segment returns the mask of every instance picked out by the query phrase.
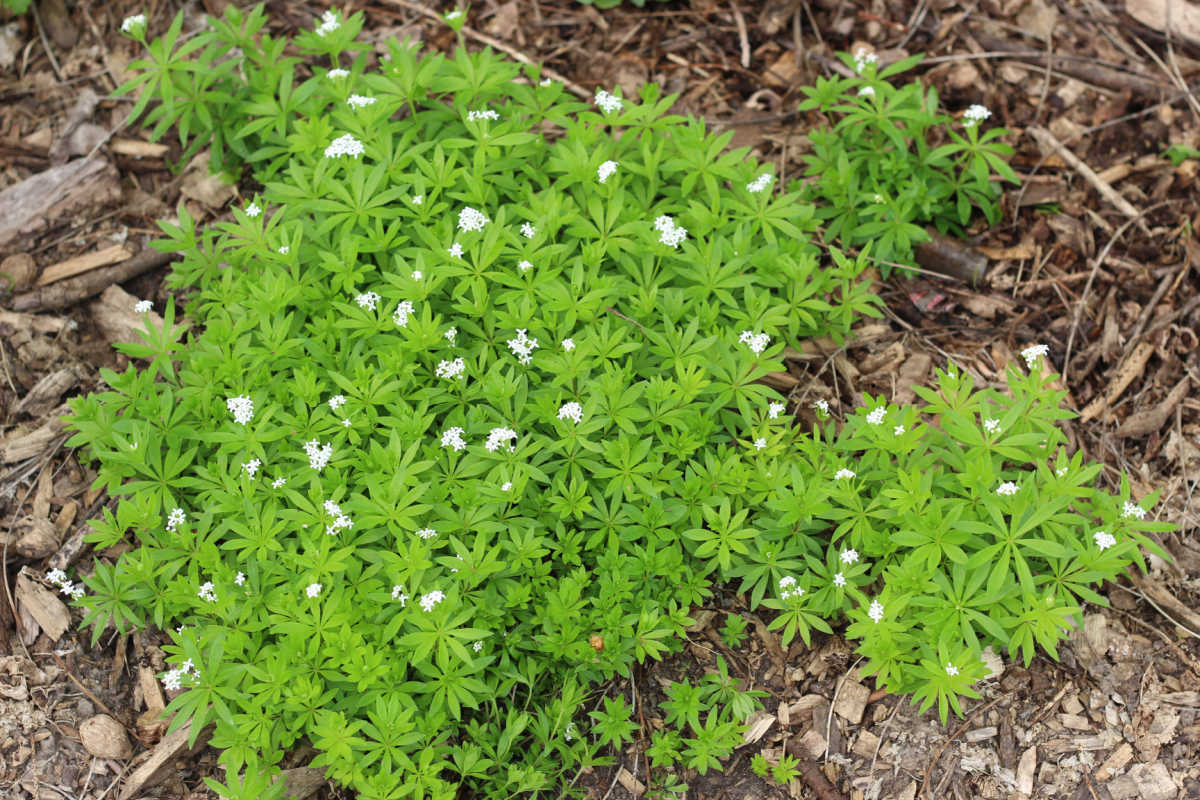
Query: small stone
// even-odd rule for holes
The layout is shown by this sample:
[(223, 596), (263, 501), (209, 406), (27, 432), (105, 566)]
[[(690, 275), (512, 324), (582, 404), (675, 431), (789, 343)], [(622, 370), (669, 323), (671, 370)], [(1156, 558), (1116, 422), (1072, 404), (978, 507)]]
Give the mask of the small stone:
[(855, 681), (846, 680), (838, 691), (834, 711), (848, 722), (852, 724), (857, 724), (861, 722), (870, 692), (864, 685)]
[(13, 290), (20, 291), (32, 285), (37, 276), (38, 272), (34, 259), (27, 253), (16, 253), (5, 258), (0, 264), (0, 289), (8, 289), (10, 278)]
[(96, 757), (122, 760), (127, 759), (132, 755), (132, 747), (124, 727), (109, 715), (99, 714), (83, 722), (79, 729), (80, 737), (85, 748), (89, 753)]

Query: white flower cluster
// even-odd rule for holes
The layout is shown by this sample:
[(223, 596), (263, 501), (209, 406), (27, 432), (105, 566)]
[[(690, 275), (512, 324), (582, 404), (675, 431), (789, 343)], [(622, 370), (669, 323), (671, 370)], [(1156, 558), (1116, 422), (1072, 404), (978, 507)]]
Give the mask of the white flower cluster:
[(254, 405), (252, 400), (247, 396), (236, 396), (238, 397), (228, 398), (226, 402), (227, 410), (234, 415), (234, 421), (245, 426), (253, 417), (254, 413)]
[(456, 327), (450, 327), (444, 334), (444, 336), (451, 345), (455, 344), (456, 339), (458, 331)]
[(877, 600), (873, 600), (870, 605), (868, 611), (868, 616), (877, 624), (883, 619), (884, 613), (884, 609), (881, 603)]
[(351, 74), (348, 70), (340, 68), (330, 69), (326, 74), (326, 76), (331, 79), (342, 79), (347, 77)]
[(527, 260), (523, 260), (518, 263), (518, 267), (522, 273), (526, 272), (533, 267), (531, 262)]
[(748, 330), (740, 332), (739, 342), (747, 345), (751, 351), (757, 355), (762, 353), (770, 343), (770, 336), (765, 333), (754, 333)]
[(257, 203), (253, 202), (245, 210), (246, 215), (251, 218), (255, 218), (261, 215), (262, 210)]
[(198, 592), (199, 598), (210, 603), (216, 603), (218, 598), (216, 594), (213, 582), (207, 581), (200, 586)]
[(241, 466), (243, 471), (245, 471), (252, 480), (255, 477), (257, 472), (261, 466), (261, 461), (256, 458), (252, 458), (249, 462), (244, 462)]
[(617, 161), (607, 160), (598, 167), (597, 173), (599, 182), (603, 184), (615, 173), (619, 165)]
[(1101, 530), (1094, 533), (1094, 540), (1098, 549), (1102, 551), (1116, 544), (1116, 540), (1113, 535)]
[(423, 528), (415, 532), (415, 535), (423, 540), (428, 540), (434, 538), (438, 535), (436, 530), (432, 528)]
[(464, 253), (464, 247), (459, 243), (455, 241), (447, 251), (450, 256), (457, 258), (461, 258)]
[(433, 608), (445, 599), (444, 593), (438, 589), (420, 596), (420, 605), (425, 612), (431, 612)]
[(659, 242), (677, 249), (687, 236), (687, 229), (676, 225), (672, 217), (668, 215), (662, 215), (655, 220), (654, 225), (655, 229), (659, 231), (660, 235)]
[(334, 519), (326, 528), (325, 535), (335, 535), (339, 530), (352, 528), (354, 523), (350, 517), (343, 513), (339, 505), (332, 501), (326, 500), (323, 505), (327, 515)]
[(404, 587), (401, 585), (394, 585), (392, 588), (391, 599), (399, 601), (401, 608), (405, 607), (409, 597), (404, 591)]
[(564, 351), (569, 352), (573, 351), (576, 346), (572, 338), (567, 338), (561, 341), (561, 345)]
[(948, 676), (953, 677), (959, 675), (959, 670), (955, 665), (951, 663), (946, 665), (945, 670)]
[(414, 313), (414, 307), (412, 302), (406, 300), (400, 302), (394, 312), (393, 319), (396, 325), (400, 327), (406, 327), (410, 315)]
[(964, 113), (963, 119), (966, 126), (972, 127), (987, 119), (991, 116), (991, 112), (984, 106), (977, 104), (972, 104)]
[(345, 405), (346, 401), (344, 395), (339, 394), (331, 397), (328, 402), (330, 409), (335, 412)]
[(859, 48), (854, 55), (854, 67), (856, 71), (861, 74), (865, 69), (868, 64), (878, 64), (878, 58), (876, 54), (863, 48)]
[(472, 122), (484, 120), (499, 121), (499, 114), (495, 110), (489, 109), (485, 110), (473, 110), (468, 112), (467, 119)]
[(458, 229), (461, 231), (481, 231), (485, 225), (489, 222), (488, 218), (481, 212), (469, 206), (463, 208), (460, 212), (458, 219)]
[(1125, 501), (1122, 510), (1122, 518), (1134, 518), (1141, 520), (1145, 518), (1146, 514), (1146, 510), (1135, 504)]
[(753, 444), (756, 450), (760, 451), (766, 448), (767, 442), (764, 437), (759, 437), (754, 440)]
[(194, 677), (198, 677), (198, 673), (195, 669), (192, 661), (188, 659), (179, 666), (165, 673), (162, 680), (164, 688), (168, 691), (176, 691), (182, 688), (183, 679), (190, 676)]
[(785, 576), (779, 580), (778, 584), (780, 592), (780, 598), (785, 600), (792, 596), (799, 598), (806, 592), (802, 587), (798, 586), (795, 578), (791, 576)]
[(305, 591), (308, 598), (317, 598), (323, 589), (322, 583), (312, 583), (306, 587)]
[(351, 94), (347, 99), (347, 104), (353, 108), (360, 109), (374, 104), (377, 102), (377, 98), (355, 94)]
[(328, 464), (332, 456), (332, 447), (331, 442), (321, 445), (317, 438), (305, 443), (304, 448), (311, 468), (320, 471)]
[(1021, 351), (1021, 355), (1025, 360), (1028, 368), (1032, 369), (1038, 358), (1046, 356), (1049, 351), (1048, 346), (1043, 344), (1030, 345)]
[(153, 307), (152, 301), (143, 299), (138, 301), (135, 305), (134, 308), (135, 313), (144, 313), (152, 311)]
[(381, 298), (379, 294), (373, 291), (369, 291), (357, 295), (355, 301), (360, 308), (364, 308), (370, 311), (375, 311)]
[(768, 406), (768, 419), (777, 419), (782, 412), (786, 410), (786, 404), (782, 402), (771, 402)]
[(865, 86), (860, 88), (857, 94), (860, 97), (873, 97), (876, 93), (874, 88), (870, 86)]
[(182, 508), (176, 507), (169, 513), (166, 524), (166, 531), (173, 532), (185, 521), (186, 515)]
[(362, 143), (349, 134), (346, 134), (333, 140), (329, 146), (325, 149), (324, 154), (325, 158), (338, 158), (342, 156), (348, 156), (356, 158), (364, 154), (365, 149)]
[(839, 572), (833, 576), (833, 583), (835, 587), (841, 588), (846, 587), (847, 581), (843, 573)]
[(881, 406), (876, 408), (867, 414), (866, 420), (869, 424), (878, 426), (882, 424), (887, 414), (886, 406)]
[(581, 423), (583, 415), (581, 405), (577, 402), (572, 401), (562, 405), (558, 411), (557, 418), (560, 420), (568, 419), (577, 424)]
[(147, 21), (145, 14), (139, 14), (127, 16), (123, 21), (121, 27), (122, 33), (128, 34), (132, 34), (137, 30), (143, 29), (146, 25)]
[(768, 173), (763, 173), (754, 180), (746, 185), (746, 188), (749, 193), (760, 193), (768, 189), (773, 180), (773, 176)]
[(465, 361), (461, 356), (452, 360), (440, 360), (435, 370), (435, 376), (440, 378), (451, 379), (459, 379), (465, 374)]
[(991, 434), (994, 434), (998, 432), (1000, 427), (1000, 421), (995, 418), (988, 418), (983, 421), (983, 426), (986, 431)]
[(442, 448), (449, 447), (458, 452), (464, 450), (467, 446), (463, 436), (463, 428), (458, 426), (453, 426), (444, 431), (441, 438), (441, 444)]
[(286, 477), (279, 477), (272, 481), (271, 485), (272, 489), (278, 489), (282, 487), (286, 484)]
[(245, 574), (240, 571), (236, 575), (234, 579), (235, 585), (240, 586), (244, 585), (246, 578)]
[(851, 548), (842, 550), (839, 557), (842, 563), (849, 565), (856, 563), (859, 559), (859, 555), (855, 549)]
[(1004, 496), (1013, 496), (1019, 491), (1019, 487), (1017, 483), (1009, 481), (1001, 484), (997, 489), (997, 494)]
[(623, 106), (623, 101), (618, 97), (603, 89), (597, 89), (595, 96), (595, 104), (604, 112), (609, 114), (621, 111)]
[(834, 476), (835, 480), (852, 479), (857, 476), (854, 471), (847, 468), (842, 468), (837, 471)]
[(513, 354), (517, 356), (520, 363), (526, 365), (531, 363), (533, 350), (539, 346), (537, 340), (527, 336), (527, 329), (518, 329), (516, 338), (507, 340), (507, 345)]
[(314, 30), (322, 38), (340, 27), (340, 21), (335, 11), (331, 9), (324, 11), (322, 18), (322, 23)]
[(826, 415), (830, 414), (828, 402), (824, 399), (818, 399), (813, 404), (813, 408), (820, 412), (821, 414)]
[(526, 222), (521, 225), (520, 230), (521, 235), (528, 239), (532, 239), (536, 234), (536, 228), (530, 222)]
[(515, 450), (515, 444), (511, 443), (517, 438), (517, 433), (511, 429), (503, 427), (499, 427), (491, 429), (484, 447), (490, 452), (494, 452), (507, 442), (510, 452)]
[(45, 577), (47, 581), (54, 585), (59, 587), (61, 593), (77, 600), (83, 596), (85, 592), (84, 587), (82, 583), (76, 584), (69, 580), (65, 572), (56, 568), (48, 572)]

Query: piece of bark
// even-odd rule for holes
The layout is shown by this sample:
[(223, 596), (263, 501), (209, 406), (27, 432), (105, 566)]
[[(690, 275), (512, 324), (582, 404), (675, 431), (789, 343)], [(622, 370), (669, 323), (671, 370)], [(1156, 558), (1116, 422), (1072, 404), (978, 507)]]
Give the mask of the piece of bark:
[(0, 464), (15, 463), (44, 453), (55, 439), (63, 435), (64, 424), (59, 417), (59, 413), (66, 413), (70, 410), (60, 406), (60, 411), (55, 413), (46, 423), (36, 429), (0, 442)]
[(52, 167), (0, 192), (0, 251), (21, 249), (21, 243), (58, 224), (73, 213), (118, 202), (121, 194), (118, 174), (114, 166), (102, 158), (75, 159), (58, 167)]
[(1125, 360), (1120, 363), (1115, 376), (1111, 381), (1106, 392), (1093, 399), (1080, 414), (1080, 419), (1085, 422), (1097, 417), (1113, 404), (1136, 378), (1142, 375), (1147, 363), (1155, 351), (1155, 346), (1146, 340), (1139, 343)]
[(11, 305), (12, 311), (25, 312), (62, 309), (100, 293), (112, 285), (123, 282), (167, 263), (176, 256), (171, 253), (162, 253), (147, 247), (135, 256), (112, 266), (106, 267), (13, 297)]
[(822, 771), (817, 763), (811, 759), (802, 745), (803, 739), (790, 738), (786, 745), (787, 752), (799, 761), (798, 766), (805, 782), (819, 800), (844, 800), (844, 795), (836, 789)]
[(86, 122), (92, 117), (99, 102), (99, 96), (91, 89), (85, 87), (78, 95), (65, 123), (58, 133), (58, 138), (51, 146), (49, 150), (49, 157), (52, 166), (59, 166), (65, 163), (69, 157), (73, 135)]
[[(1052, 66), (1055, 71), (1088, 83), (1117, 92), (1126, 91), (1142, 97), (1151, 96), (1157, 97), (1165, 85), (1149, 78), (1087, 62), (1071, 60), (1050, 53)], [(1025, 61), (1043, 71), (1046, 65), (1046, 53), (1031, 50), (1023, 43), (975, 32), (974, 37), (981, 47), (989, 51), (1015, 53), (1012, 59)]]
[(930, 240), (916, 244), (913, 249), (915, 259), (918, 265), (924, 269), (955, 278), (964, 282), (973, 287), (977, 287), (982, 283), (987, 270), (987, 257), (980, 251), (954, 238), (943, 235), (929, 228)]
[(72, 389), (78, 382), (80, 376), (74, 367), (66, 367), (47, 374), (32, 387), (15, 409), (17, 414), (25, 413), (35, 417), (40, 417), (58, 404), (63, 394)]
[(151, 323), (156, 327), (162, 327), (163, 319), (155, 312), (137, 312), (133, 309), (138, 300), (115, 284), (106, 288), (99, 298), (90, 305), (92, 317), (103, 338), (111, 343), (128, 342), (141, 342), (141, 334), (147, 323), (144, 318), (148, 316)]
[(127, 260), (133, 254), (123, 245), (117, 244), (95, 251), (70, 258), (46, 268), (37, 282), (37, 286), (43, 286), (94, 270), (98, 268)]
[(53, 524), (47, 517), (30, 517), (18, 523), (18, 530), (24, 530), (14, 544), (14, 548), (18, 555), (33, 560), (39, 560), (53, 553), (58, 549), (59, 543), (57, 533)]
[(200, 732), (196, 739), (194, 747), (189, 748), (188, 741), (191, 731), (191, 724), (189, 723), (164, 737), (150, 754), (148, 758), (131, 773), (121, 789), (119, 800), (130, 800), (146, 789), (155, 786), (171, 773), (176, 758), (198, 751), (207, 744), (212, 731), (211, 725)]
[(1184, 39), (1194, 46), (1200, 46), (1200, 6), (1184, 0), (1125, 0), (1125, 10), (1134, 19), (1152, 29)]
[(29, 572), (29, 567), (24, 567), (18, 575), (15, 596), (19, 609), (33, 618), (51, 640), (56, 642), (70, 626), (70, 615), (68, 609), (56, 595), (33, 578)]
[(163, 158), (169, 150), (168, 146), (160, 143), (153, 143), (135, 139), (114, 138), (110, 145), (110, 149), (114, 154), (126, 156), (136, 159), (152, 158), (157, 159)]
[(311, 767), (300, 767), (282, 771), (275, 781), (283, 780), (286, 786), (285, 795), (296, 800), (304, 800), (326, 784), (326, 780), (324, 770)]
[(1160, 430), (1173, 415), (1177, 406), (1187, 396), (1191, 378), (1185, 375), (1160, 404), (1153, 408), (1136, 412), (1130, 415), (1118, 429), (1116, 435), (1122, 437), (1133, 437), (1145, 435)]
[(1035, 745), (1027, 749), (1021, 754), (1016, 773), (1016, 783), (1017, 791), (1028, 797), (1033, 793), (1034, 777), (1037, 760), (1037, 749)]

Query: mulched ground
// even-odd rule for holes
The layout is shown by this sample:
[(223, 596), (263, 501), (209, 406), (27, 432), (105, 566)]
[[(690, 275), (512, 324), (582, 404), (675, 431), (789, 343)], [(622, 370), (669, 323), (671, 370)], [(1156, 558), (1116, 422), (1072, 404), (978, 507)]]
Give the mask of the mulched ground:
[[(987, 272), (978, 286), (957, 280), (943, 250), (924, 254), (919, 278), (881, 281), (889, 313), (845, 349), (815, 343), (776, 380), (790, 391), (802, 422), (817, 397), (848, 410), (865, 391), (903, 401), (948, 358), (988, 385), (1029, 342), (1046, 342), (1079, 418), (1065, 424), (1075, 446), (1107, 467), (1100, 479), (1112, 489), (1127, 472), (1136, 497), (1161, 489), (1156, 515), (1182, 527), (1161, 542), (1175, 559), (1105, 589), (1113, 608), (1091, 609), (1056, 663), (1039, 656), (1028, 669), (1006, 662), (965, 718), (944, 726), (858, 677), (856, 656), (836, 635), (785, 651), (738, 597), (726, 594), (705, 611), (683, 654), (605, 688), (634, 700), (647, 730), (611, 767), (580, 775), (577, 782), (591, 797), (628, 798), (663, 781), (642, 754), (668, 681), (712, 670), (720, 653), (739, 677), (770, 695), (749, 739), (720, 774), (683, 775), (694, 798), (999, 798), (1027, 796), (1097, 800), (1200, 798), (1200, 504), (1194, 498), (1200, 477), (1200, 246), (1196, 159), (1175, 165), (1161, 156), (1170, 145), (1200, 146), (1200, 15), (1193, 4), (1174, 3), (1169, 38), (1161, 2), (908, 0), (654, 3), (603, 11), (564, 0), (482, 0), (469, 13), (468, 43), (543, 62), (583, 90), (619, 85), (628, 96), (647, 79), (681, 94), (678, 109), (735, 131), (734, 146), (751, 146), (785, 176), (799, 176), (815, 116), (794, 114), (803, 86), (839, 67), (832, 53), (869, 46), (886, 62), (917, 51), (928, 54), (918, 73), (952, 111), (982, 102), (1009, 130), (1023, 187), (1006, 193), (1004, 222), (969, 241)], [(14, 292), (0, 294), (0, 508), (4, 585), (0, 598), (0, 796), (51, 800), (117, 797), (208, 798), (202, 777), (216, 773), (213, 750), (186, 751), (143, 781), (169, 745), (154, 714), (164, 700), (153, 676), (163, 662), (154, 634), (91, 640), (75, 633), (39, 580), (52, 566), (85, 568), (94, 555), (79, 545), (83, 528), (111, 499), (89, 488), (93, 474), (67, 447), (58, 417), (66, 397), (98, 388), (98, 368), (124, 366), (110, 344), (128, 338), (132, 297), (164, 302), (162, 260), (142, 250), (180, 200), (202, 221), (220, 218), (236, 194), (195, 163), (176, 176), (166, 167), (179, 148), (148, 143), (141, 131), (120, 128), (130, 103), (106, 98), (137, 53), (118, 30), (124, 15), (147, 12), (152, 35), (163, 30), (181, 5), (42, 1), (35, 16), (0, 20), (0, 267), (15, 279)], [(415, 36), (429, 48), (450, 49), (454, 38), (416, 1), (382, 0), (362, 7), (371, 39)], [(806, 760), (807, 776), (783, 788), (756, 779), (747, 766), (756, 752), (774, 762), (785, 750)], [(268, 12), (272, 34), (309, 27), (324, 8), (272, 0)], [(730, 612), (750, 619), (748, 639), (731, 651), (715, 633)], [(32, 216), (28, 204), (38, 175), (60, 179)], [(223, 0), (184, 5), (190, 26), (223, 9)], [(339, 790), (310, 781), (321, 797), (341, 797)], [(98, 161), (78, 159), (97, 146)]]

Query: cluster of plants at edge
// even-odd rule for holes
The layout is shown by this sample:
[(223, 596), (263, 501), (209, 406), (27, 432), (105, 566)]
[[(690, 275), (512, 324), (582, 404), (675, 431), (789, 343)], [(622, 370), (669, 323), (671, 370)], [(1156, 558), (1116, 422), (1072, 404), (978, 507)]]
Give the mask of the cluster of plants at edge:
[[(597, 684), (678, 650), (692, 609), (724, 581), (771, 610), (785, 641), (843, 622), (881, 684), (947, 710), (985, 674), (981, 650), (988, 644), (1031, 658), (1036, 644), (1051, 652), (1083, 601), (1104, 602), (1088, 587), (1121, 571), (1148, 541), (1142, 508), (1089, 487), (1098, 470), (1064, 454), (1059, 397), (1035, 353), (1028, 373), (1010, 367), (1008, 392), (974, 391), (965, 375), (943, 371), (922, 409), (871, 399), (841, 424), (830, 416), (811, 434), (792, 424), (786, 401), (759, 381), (782, 366), (783, 343), (844, 333), (879, 302), (858, 278), (870, 260), (833, 251), (830, 264), (812, 241), (820, 214), (793, 193), (770, 192), (771, 174), (697, 121), (667, 115), (671, 101), (647, 86), (638, 102), (600, 91), (593, 106), (489, 52), (419, 56), (414, 45), (392, 41), (378, 71), (368, 71), (355, 39), (362, 18), (330, 12), (295, 47), (330, 61), (301, 82), (285, 42), (261, 33), (263, 13), (229, 7), (225, 17), (183, 42), (180, 16), (138, 64), (136, 112), (229, 168), (246, 165), (264, 189), (215, 229), (199, 230), (183, 208), (158, 247), (182, 253), (169, 284), (186, 292), (191, 334), (176, 324), (173, 300), (140, 342), (119, 346), (144, 366), (103, 374), (110, 390), (73, 401), (73, 446), (86, 446), (99, 463), (98, 483), (122, 500), (89, 537), (100, 548), (131, 538), (136, 545), (114, 562), (97, 560), (78, 601), (95, 633), (150, 624), (168, 631), (172, 727), (212, 725), (228, 781), (211, 785), (227, 797), (278, 797), (272, 774), (285, 751), (307, 738), (329, 776), (369, 798), (554, 795), (636, 730), (624, 698), (598, 696)], [(708, 770), (736, 744), (737, 725), (757, 697), (718, 677), (698, 693), (677, 689), (674, 733), (655, 738), (653, 758)], [(125, 25), (140, 39), (144, 20)]]

